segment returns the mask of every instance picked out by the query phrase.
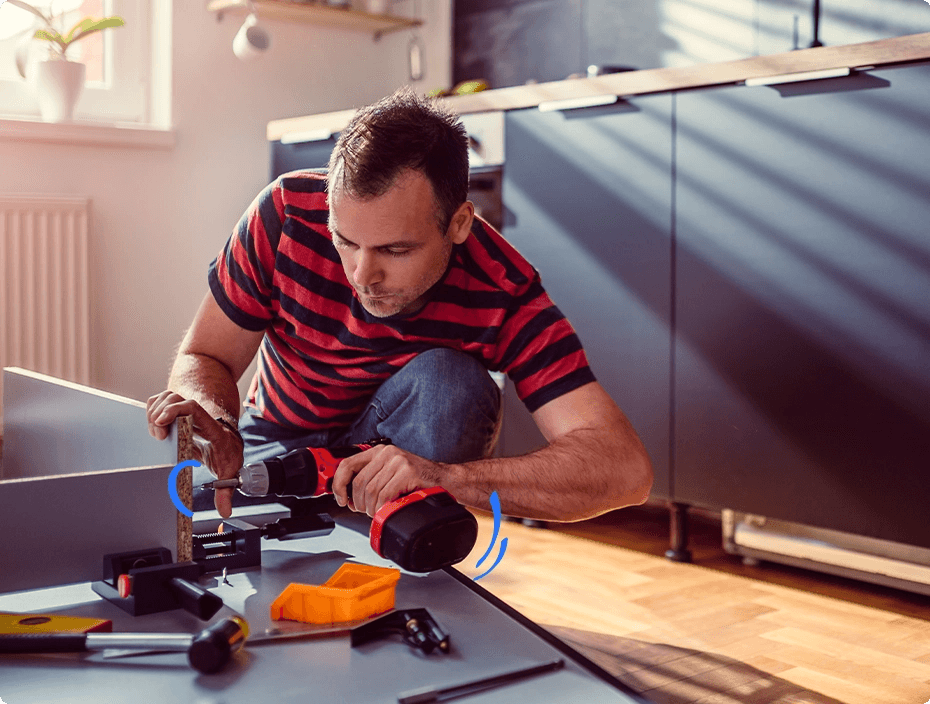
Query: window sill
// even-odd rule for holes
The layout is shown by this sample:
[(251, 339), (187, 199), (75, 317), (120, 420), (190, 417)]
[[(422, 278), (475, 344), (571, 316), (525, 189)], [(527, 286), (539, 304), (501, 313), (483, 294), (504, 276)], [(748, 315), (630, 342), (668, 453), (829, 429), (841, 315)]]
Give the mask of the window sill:
[(171, 150), (175, 145), (176, 138), (174, 130), (130, 123), (102, 123), (78, 120), (66, 123), (47, 123), (37, 119), (0, 117), (0, 142), (23, 142), (91, 146), (111, 146), (144, 149)]

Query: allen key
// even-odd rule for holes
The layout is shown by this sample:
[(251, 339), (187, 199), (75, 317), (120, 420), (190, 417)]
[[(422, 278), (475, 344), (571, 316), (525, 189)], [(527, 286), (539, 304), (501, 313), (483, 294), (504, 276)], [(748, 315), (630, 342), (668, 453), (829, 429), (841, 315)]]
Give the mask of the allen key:
[(482, 692), (520, 680), (560, 669), (565, 665), (563, 658), (546, 663), (503, 673), (499, 675), (482, 678), (457, 685), (439, 688), (427, 687), (397, 695), (399, 704), (430, 704), (436, 702), (441, 702)]

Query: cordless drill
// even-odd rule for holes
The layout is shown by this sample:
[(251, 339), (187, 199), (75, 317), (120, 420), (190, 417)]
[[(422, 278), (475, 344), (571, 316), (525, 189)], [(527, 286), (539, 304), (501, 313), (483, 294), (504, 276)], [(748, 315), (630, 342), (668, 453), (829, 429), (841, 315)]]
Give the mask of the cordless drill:
[[(411, 572), (429, 572), (462, 561), (474, 547), (477, 537), (477, 520), (447, 492), (439, 486), (412, 492), (384, 505), (374, 516), (370, 531), (370, 543), (375, 552)], [(241, 470), (236, 484), (239, 491), (247, 496), (316, 497), (332, 493), (333, 476), (342, 460), (380, 444), (390, 444), (390, 439), (378, 438), (360, 444), (330, 448), (311, 447), (298, 449), (277, 457), (244, 466)], [(351, 499), (351, 483), (347, 492)]]

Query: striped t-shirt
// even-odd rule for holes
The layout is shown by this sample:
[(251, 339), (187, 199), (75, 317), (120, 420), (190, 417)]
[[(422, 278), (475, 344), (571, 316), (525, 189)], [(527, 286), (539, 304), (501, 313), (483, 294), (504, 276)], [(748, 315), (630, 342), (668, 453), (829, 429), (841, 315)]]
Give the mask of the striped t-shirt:
[(345, 275), (328, 227), (328, 208), (325, 175), (300, 170), (280, 177), (258, 195), (211, 266), (208, 277), (213, 296), (226, 315), (241, 328), (265, 332), (246, 404), (257, 409), (263, 418), (287, 427), (314, 430), (348, 428), (380, 385), (418, 354), (431, 348), (446, 347), (468, 353), (492, 371), (503, 371), (513, 380), (518, 394), (530, 411), (595, 379), (574, 329), (544, 291), (537, 272), (493, 227), (476, 217), (467, 241), (454, 246), (450, 264), (442, 279), (427, 294), (427, 304), (415, 313), (378, 318), (366, 312)]

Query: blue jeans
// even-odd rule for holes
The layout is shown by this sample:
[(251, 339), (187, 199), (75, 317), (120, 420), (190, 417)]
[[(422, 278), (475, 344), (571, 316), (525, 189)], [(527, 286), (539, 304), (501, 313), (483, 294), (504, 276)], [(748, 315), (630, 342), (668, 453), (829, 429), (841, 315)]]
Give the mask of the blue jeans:
[[(465, 462), (489, 456), (496, 444), (501, 418), (501, 391), (482, 364), (468, 355), (448, 348), (435, 348), (420, 354), (381, 385), (349, 428), (309, 432), (288, 429), (262, 418), (249, 408), (240, 420), (239, 429), (245, 441), (244, 463), (249, 464), (278, 456), (302, 447), (329, 447), (350, 445), (378, 437), (389, 437), (395, 445), (416, 455), (439, 462)], [(194, 509), (199, 510), (213, 508), (213, 492), (195, 490)], [(248, 498), (236, 492), (233, 501), (233, 506), (267, 502)]]

